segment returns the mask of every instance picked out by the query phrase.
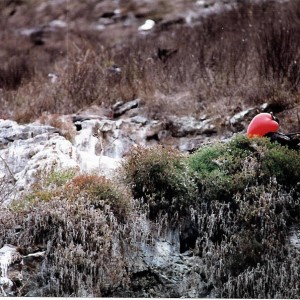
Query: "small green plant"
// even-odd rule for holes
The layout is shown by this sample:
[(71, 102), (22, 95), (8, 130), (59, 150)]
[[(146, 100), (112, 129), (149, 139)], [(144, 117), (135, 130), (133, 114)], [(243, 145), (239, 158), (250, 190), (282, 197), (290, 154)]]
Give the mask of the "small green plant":
[(175, 219), (174, 214), (185, 215), (188, 210), (192, 200), (195, 196), (194, 191), (195, 191), (194, 184), (189, 174), (182, 155), (177, 151), (169, 147), (157, 146), (152, 148), (137, 147), (133, 149), (123, 164), (121, 173), (123, 182), (128, 185), (131, 189), (134, 197), (141, 200), (149, 205), (151, 219), (156, 219), (160, 213), (168, 213), (169, 217)]
[(49, 186), (53, 186), (60, 187), (64, 185), (73, 178), (76, 174), (76, 170), (74, 169), (64, 169), (66, 170), (61, 170), (57, 171), (57, 170), (52, 172), (45, 178), (44, 183), (46, 187)]

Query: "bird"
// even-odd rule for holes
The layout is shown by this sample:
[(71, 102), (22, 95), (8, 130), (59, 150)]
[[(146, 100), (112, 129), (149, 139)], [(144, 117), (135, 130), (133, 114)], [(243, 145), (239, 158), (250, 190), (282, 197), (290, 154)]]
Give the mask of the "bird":
[(247, 135), (249, 138), (265, 136), (267, 134), (273, 132), (277, 132), (279, 128), (279, 121), (278, 119), (274, 117), (273, 113), (261, 113), (257, 115), (251, 120), (251, 121), (247, 129)]
[(247, 134), (248, 138), (263, 137), (268, 137), (272, 142), (276, 142), (275, 141), (284, 146), (286, 146), (291, 149), (300, 149), (300, 132), (289, 133), (285, 134), (278, 131), (279, 129), (279, 119), (274, 116), (272, 112), (270, 113), (261, 113), (257, 115), (253, 118), (248, 126), (247, 130)]

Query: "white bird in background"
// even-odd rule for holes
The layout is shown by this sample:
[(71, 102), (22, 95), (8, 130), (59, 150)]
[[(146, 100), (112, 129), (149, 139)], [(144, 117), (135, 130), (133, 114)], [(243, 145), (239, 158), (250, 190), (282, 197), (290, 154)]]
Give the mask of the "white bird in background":
[(139, 26), (138, 30), (141, 31), (146, 31), (150, 30), (155, 26), (155, 22), (153, 20), (149, 19), (147, 19), (143, 25)]

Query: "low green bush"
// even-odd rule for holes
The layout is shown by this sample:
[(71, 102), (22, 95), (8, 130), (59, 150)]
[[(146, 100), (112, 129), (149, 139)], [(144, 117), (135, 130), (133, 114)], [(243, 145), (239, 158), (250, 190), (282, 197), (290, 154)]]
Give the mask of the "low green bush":
[(228, 143), (216, 143), (212, 145), (202, 147), (187, 159), (187, 163), (196, 176), (199, 190), (201, 198), (209, 200), (213, 199), (217, 199), (226, 201), (230, 201), (234, 193), (241, 190), (254, 178), (244, 171), (244, 165), (249, 157), (253, 155), (254, 150), (249, 140), (242, 136), (238, 136)]
[(218, 143), (201, 148), (189, 157), (187, 161), (189, 166), (194, 173), (197, 179), (201, 198), (209, 200), (216, 199), (223, 201), (230, 201), (235, 193), (242, 192), (246, 187), (257, 183), (262, 184), (267, 184), (271, 177), (281, 185), (289, 189), (296, 186), (299, 181), (300, 175), (300, 153), (295, 150), (291, 150), (277, 143), (273, 143), (267, 138), (256, 138), (251, 140), (242, 135), (238, 135), (227, 143)]
[(299, 151), (289, 149), (280, 145), (276, 144), (267, 149), (261, 161), (261, 171), (263, 176), (267, 178), (270, 177), (275, 177), (278, 183), (285, 186), (290, 187), (294, 187), (300, 180), (300, 155)]
[(195, 185), (189, 173), (182, 154), (178, 151), (169, 147), (158, 146), (151, 148), (144, 148), (139, 146), (133, 149), (125, 161), (122, 166), (121, 175), (123, 182), (131, 188), (134, 198), (139, 199), (144, 203), (149, 204), (150, 215), (150, 219), (156, 219), (161, 214), (168, 214), (170, 218), (174, 221), (176, 215), (184, 216), (188, 213), (190, 205), (195, 197)]

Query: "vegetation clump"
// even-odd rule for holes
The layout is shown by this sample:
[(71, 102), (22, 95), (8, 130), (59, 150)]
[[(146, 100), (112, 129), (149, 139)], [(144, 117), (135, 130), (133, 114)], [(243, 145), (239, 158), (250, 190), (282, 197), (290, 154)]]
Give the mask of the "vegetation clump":
[(178, 151), (169, 147), (165, 147), (159, 146), (151, 148), (144, 148), (139, 146), (133, 149), (123, 164), (122, 176), (124, 183), (130, 187), (134, 198), (139, 199), (143, 202), (149, 204), (149, 213), (150, 219), (155, 220), (157, 217), (167, 213), (170, 220), (176, 221), (176, 216), (183, 216), (189, 213), (189, 206), (194, 196), (194, 185), (193, 181), (189, 175), (187, 167), (184, 162), (182, 154)]
[(133, 208), (133, 204), (130, 199), (130, 195), (128, 191), (124, 188), (117, 187), (115, 183), (108, 179), (103, 176), (95, 175), (80, 175), (75, 177), (74, 177), (68, 186), (68, 190), (72, 190), (72, 193), (80, 193), (85, 195), (86, 199), (88, 199), (95, 209), (99, 209), (104, 210), (108, 208), (113, 211), (114, 215), (120, 221), (124, 221), (129, 217), (130, 213)]
[[(298, 226), (300, 209), (299, 202), (299, 175), (300, 167), (299, 162), (300, 152), (289, 149), (276, 143), (272, 143), (266, 138), (249, 139), (242, 136), (238, 136), (227, 143), (220, 143), (202, 148), (188, 158), (188, 165), (194, 170), (198, 185), (198, 199), (195, 212), (199, 221), (199, 230), (200, 234), (197, 241), (199, 255), (203, 257), (207, 275), (214, 283), (217, 292), (220, 297), (247, 297), (251, 298), (268, 297), (294, 297), (298, 294), (279, 286), (275, 287), (268, 284), (269, 280), (279, 282), (281, 275), (273, 273), (269, 276), (270, 268), (277, 268), (281, 262), (285, 265), (292, 264), (294, 250), (289, 243), (289, 232), (292, 226)], [(266, 275), (259, 284), (247, 279), (260, 272)], [(288, 268), (283, 271), (291, 281), (295, 282), (296, 271)], [(256, 284), (261, 286), (257, 290)]]
[[(201, 148), (189, 156), (177, 155), (176, 151), (160, 147), (151, 149), (138, 148), (131, 152), (123, 166), (124, 181), (129, 185), (135, 198), (147, 202), (153, 217), (159, 216), (158, 210), (169, 214), (171, 223), (179, 215), (178, 223), (181, 229), (180, 243), (185, 244), (180, 248), (184, 251), (190, 248), (204, 260), (203, 274), (214, 284), (216, 293), (222, 297), (255, 297), (296, 296), (282, 287), (270, 287), (267, 281), (274, 280), (267, 276), (262, 280), (260, 291), (246, 280), (258, 272), (268, 273), (270, 268), (277, 267), (281, 261), (287, 266), (291, 264), (290, 257), (296, 250), (291, 247), (288, 236), (292, 226), (298, 226), (300, 209), (299, 200), (299, 189), (300, 153), (273, 142), (266, 138), (249, 139), (243, 135), (238, 135), (226, 143), (219, 142)], [(291, 281), (295, 282), (296, 271), (286, 267), (284, 271)], [(279, 274), (272, 273), (275, 281), (280, 281)]]
[(258, 138), (251, 140), (241, 135), (238, 135), (227, 143), (217, 143), (211, 146), (202, 147), (188, 158), (188, 163), (190, 167), (195, 173), (195, 175), (198, 180), (199, 188), (204, 199), (208, 199), (230, 200), (236, 192), (242, 192), (246, 187), (257, 184), (267, 184), (271, 178), (277, 181), (277, 183), (288, 189), (295, 186), (299, 180), (300, 165), (299, 160), (299, 152), (295, 150), (291, 150), (276, 143), (272, 143), (268, 138)]
[[(9, 243), (18, 246), (23, 255), (38, 251), (45, 251), (45, 270), (43, 267), (32, 275), (31, 280), (38, 281), (43, 288), (36, 291), (36, 296), (101, 296), (118, 286), (125, 286), (129, 280), (126, 269), (130, 266), (127, 260), (133, 244), (144, 235), (139, 228), (133, 228), (132, 224), (141, 217), (134, 209), (128, 193), (120, 190), (110, 181), (102, 176), (94, 175), (77, 175), (72, 169), (64, 171), (54, 171), (42, 178), (22, 200), (7, 208), (0, 208), (1, 219), (6, 220), (0, 230), (1, 238), (1, 245)], [(18, 296), (25, 296), (32, 292), (25, 282), (19, 292)], [(18, 233), (15, 235), (15, 228), (19, 228)]]

